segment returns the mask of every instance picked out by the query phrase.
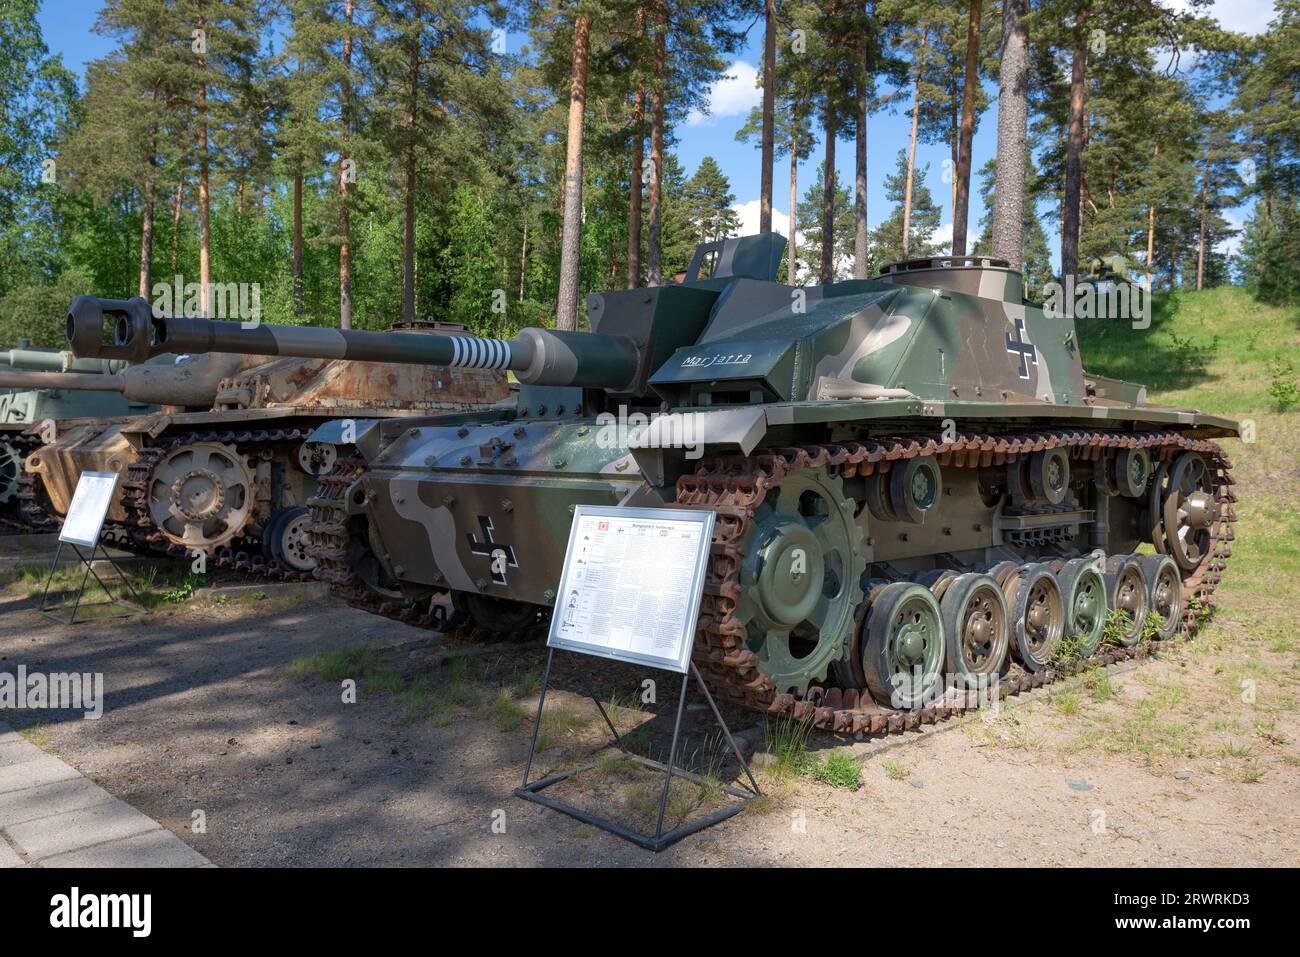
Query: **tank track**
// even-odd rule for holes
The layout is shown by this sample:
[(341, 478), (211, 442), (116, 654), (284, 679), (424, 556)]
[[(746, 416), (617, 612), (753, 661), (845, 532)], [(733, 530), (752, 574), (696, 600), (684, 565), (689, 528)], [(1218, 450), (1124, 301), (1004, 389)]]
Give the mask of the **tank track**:
[[(161, 460), (176, 447), (195, 442), (217, 442), (233, 445), (242, 454), (249, 454), (270, 446), (304, 440), (310, 432), (295, 428), (267, 430), (222, 430), (185, 433), (167, 437), (158, 443), (140, 450), (137, 461), (131, 464), (122, 485), (122, 504), (126, 514), (125, 537), (128, 549), (143, 554), (153, 554), (184, 558), (188, 553), (185, 547), (171, 541), (153, 522), (148, 509), (148, 491), (154, 471)], [(248, 543), (239, 535), (228, 545), (217, 549), (208, 559), (217, 569), (258, 575), (272, 580), (292, 582), (313, 580), (313, 573), (296, 571), (264, 558), (258, 544)], [(240, 548), (241, 544), (252, 544), (256, 551)]]
[[(933, 454), (941, 466), (975, 468), (1002, 465), (1020, 455), (1057, 447), (1069, 448), (1076, 457), (1099, 462), (1107, 450), (1145, 447), (1154, 458), (1190, 450), (1207, 456), (1219, 504), (1206, 557), (1182, 582), (1184, 624), (1189, 633), (1208, 612), (1204, 604), (1219, 582), (1231, 550), (1234, 496), (1230, 462), (1216, 443), (1184, 437), (1176, 432), (1120, 433), (1090, 431), (1055, 431), (1002, 434), (963, 434), (950, 443), (922, 435), (833, 444), (759, 450), (750, 456), (717, 456), (704, 459), (693, 473), (677, 479), (675, 505), (715, 511), (714, 537), (693, 656), (703, 676), (720, 699), (751, 710), (808, 721), (819, 729), (844, 733), (894, 734), (960, 715), (982, 704), (976, 693), (950, 692), (940, 702), (903, 712), (876, 704), (867, 692), (811, 686), (806, 695), (779, 694), (757, 667), (757, 656), (746, 647), (746, 627), (733, 616), (739, 604), (742, 544), (754, 512), (770, 487), (795, 470), (824, 468), (844, 478), (869, 475), (911, 458)], [(320, 563), (314, 574), (351, 606), (403, 623), (440, 630), (458, 641), (520, 640), (520, 635), (492, 632), (459, 611), (446, 618), (439, 607), (383, 596), (368, 587), (354, 569), (342, 498), (366, 466), (360, 457), (340, 458), (332, 473), (322, 478), (312, 505), (313, 552)], [(1132, 647), (1103, 646), (1090, 658), (1031, 673), (1017, 670), (997, 683), (999, 697), (1022, 694), (1085, 669), (1148, 656), (1152, 643), (1144, 641)], [(545, 637), (545, 625), (537, 626), (536, 637)]]
[[(20, 531), (35, 532), (49, 531), (59, 523), (42, 488), (37, 482), (34, 475), (24, 470), (18, 475), (16, 497), (16, 518), (10, 517), (6, 520)], [(43, 444), (39, 436), (22, 434), (7, 437), (8, 443), (21, 453), (24, 459)]]
[[(1231, 464), (1215, 443), (1187, 438), (1173, 432), (1123, 434), (1088, 431), (1054, 431), (996, 435), (959, 435), (952, 443), (921, 435), (830, 445), (760, 450), (748, 457), (720, 456), (703, 460), (695, 473), (678, 478), (675, 503), (682, 507), (711, 509), (716, 515), (710, 560), (695, 644), (694, 659), (710, 688), (725, 701), (750, 709), (811, 722), (817, 728), (835, 732), (876, 734), (898, 732), (953, 717), (981, 704), (976, 693), (950, 691), (942, 700), (914, 710), (898, 711), (880, 706), (865, 692), (810, 686), (806, 695), (778, 694), (770, 680), (757, 669), (757, 655), (747, 647), (746, 627), (733, 616), (740, 604), (741, 546), (754, 512), (770, 488), (788, 474), (802, 469), (825, 468), (846, 478), (889, 469), (896, 462), (931, 454), (944, 467), (983, 467), (1001, 465), (1020, 455), (1057, 447), (1070, 448), (1078, 457), (1097, 460), (1109, 449), (1146, 448), (1157, 458), (1162, 452), (1198, 451), (1208, 458), (1219, 506), (1211, 531), (1211, 545), (1199, 567), (1183, 577), (1184, 622), (1189, 631), (1194, 628), (1230, 554), (1233, 521)], [(1012, 674), (997, 684), (1000, 697), (1023, 693), (1095, 664), (1105, 665), (1148, 654), (1148, 642), (1128, 648), (1103, 647), (1092, 659), (1034, 673)]]

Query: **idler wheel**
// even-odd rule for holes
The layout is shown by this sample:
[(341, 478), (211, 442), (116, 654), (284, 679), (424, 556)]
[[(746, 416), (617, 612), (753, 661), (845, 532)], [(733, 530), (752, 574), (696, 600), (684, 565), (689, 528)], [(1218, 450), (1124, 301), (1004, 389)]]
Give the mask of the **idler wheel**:
[(1028, 671), (1037, 672), (1047, 669), (1064, 633), (1065, 627), (1065, 607), (1060, 588), (1051, 569), (1044, 564), (1028, 564), (1007, 579), (1004, 592), (1013, 597), (1009, 603), (1012, 623), (1012, 649), (1017, 658)]
[(1090, 558), (1078, 558), (1067, 562), (1056, 575), (1066, 610), (1066, 635), (1077, 642), (1082, 656), (1089, 657), (1095, 653), (1103, 638), (1107, 614), (1106, 584), (1095, 560)]
[(1161, 514), (1166, 553), (1185, 571), (1195, 570), (1207, 556), (1211, 540), (1211, 529), (1217, 513), (1217, 504), (1213, 494), (1209, 472), (1204, 459), (1197, 453), (1187, 452), (1176, 459), (1169, 475), (1169, 485), (1163, 500)]
[(942, 685), (945, 648), (940, 606), (928, 588), (912, 582), (894, 582), (881, 590), (871, 604), (864, 629), (862, 659), (868, 689), (880, 704), (902, 709), (914, 708), (933, 700)]
[(1103, 576), (1106, 583), (1108, 604), (1112, 611), (1126, 615), (1128, 620), (1119, 633), (1119, 643), (1125, 647), (1132, 647), (1142, 638), (1148, 607), (1148, 590), (1141, 563), (1135, 555), (1118, 555), (1107, 559)]
[(957, 576), (948, 586), (940, 602), (948, 673), (964, 675), (967, 687), (986, 687), (994, 677), (1004, 671), (1007, 663), (1010, 638), (1008, 623), (1009, 615), (1005, 598), (998, 583), (987, 574), (968, 573)]

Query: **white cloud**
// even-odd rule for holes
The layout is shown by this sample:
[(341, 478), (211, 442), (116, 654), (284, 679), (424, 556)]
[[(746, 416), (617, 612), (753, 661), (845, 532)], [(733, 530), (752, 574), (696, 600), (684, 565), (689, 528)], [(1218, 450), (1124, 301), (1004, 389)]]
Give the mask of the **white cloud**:
[(692, 110), (686, 119), (687, 126), (696, 126), (721, 117), (744, 116), (761, 101), (761, 91), (757, 84), (758, 70), (755, 66), (743, 61), (734, 61), (724, 75), (715, 82), (707, 95), (705, 108), (701, 110)]
[(1243, 214), (1235, 210), (1224, 210), (1221, 214), (1231, 227), (1237, 230), (1235, 234), (1219, 241), (1214, 248), (1218, 252), (1234, 257), (1239, 251), (1243, 237), (1241, 232), (1245, 224), (1245, 218)]
[[(1274, 0), (1214, 0), (1208, 14), (1226, 29), (1254, 36), (1266, 31), (1269, 23), (1276, 15)], [(1190, 11), (1188, 0), (1171, 0), (1170, 7), (1181, 14)]]
[(942, 250), (951, 250), (953, 235), (953, 223), (950, 221), (939, 226), (931, 236), (929, 241), (931, 245), (939, 247)]
[[(759, 233), (760, 205), (760, 199), (754, 199), (744, 203), (733, 204), (732, 208), (737, 214), (741, 224), (731, 235), (738, 236), (753, 235)], [(773, 207), (772, 216), (772, 227), (774, 231), (790, 239), (789, 229), (790, 221), (789, 216)]]

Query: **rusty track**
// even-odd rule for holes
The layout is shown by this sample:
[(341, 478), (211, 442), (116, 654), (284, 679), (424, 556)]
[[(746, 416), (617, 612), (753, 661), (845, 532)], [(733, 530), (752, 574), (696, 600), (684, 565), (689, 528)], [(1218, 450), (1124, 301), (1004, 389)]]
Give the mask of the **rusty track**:
[[(892, 733), (949, 718), (979, 704), (975, 694), (950, 692), (942, 701), (907, 712), (880, 707), (865, 692), (812, 686), (802, 698), (786, 693), (778, 694), (770, 680), (757, 669), (758, 658), (748, 647), (745, 625), (733, 616), (740, 603), (742, 545), (755, 509), (762, 503), (768, 489), (793, 471), (822, 467), (847, 478), (887, 470), (894, 462), (934, 454), (941, 466), (982, 467), (1001, 465), (1022, 454), (1058, 447), (1070, 448), (1078, 458), (1096, 460), (1108, 449), (1147, 447), (1155, 458), (1181, 451), (1205, 453), (1215, 476), (1216, 517), (1211, 532), (1212, 542), (1201, 565), (1183, 579), (1184, 619), (1189, 629), (1196, 625), (1198, 611), (1216, 586), (1230, 550), (1233, 523), (1231, 465), (1215, 443), (1189, 439), (1172, 432), (1124, 434), (1083, 431), (1054, 431), (1003, 435), (964, 435), (947, 444), (929, 436), (911, 436), (862, 442), (765, 450), (748, 457), (719, 456), (702, 462), (695, 473), (678, 478), (676, 505), (714, 510), (716, 517), (709, 570), (693, 654), (700, 671), (718, 696), (743, 707), (812, 722), (818, 728), (840, 732)], [(1011, 676), (998, 684), (1001, 697), (1028, 691), (1058, 678), (1057, 669)], [(1105, 664), (1147, 654), (1146, 645), (1129, 648), (1105, 648), (1090, 661)], [(1088, 663), (1074, 663), (1058, 672), (1071, 674)]]
[[(126, 514), (125, 533), (126, 547), (139, 553), (185, 558), (189, 554), (186, 548), (169, 540), (153, 521), (148, 511), (148, 492), (155, 467), (174, 448), (195, 442), (219, 442), (232, 445), (242, 454), (253, 454), (259, 450), (278, 445), (289, 445), (306, 437), (307, 431), (296, 429), (224, 430), (186, 433), (167, 438), (140, 451), (137, 461), (131, 464), (122, 485), (122, 504)], [(249, 542), (240, 535), (229, 545), (217, 549), (208, 559), (218, 569), (254, 574), (278, 581), (310, 581), (314, 575), (282, 567), (278, 562), (265, 560), (259, 543)]]
[[(1204, 604), (1217, 585), (1230, 553), (1235, 498), (1230, 463), (1216, 443), (1188, 438), (1175, 432), (1121, 433), (1065, 430), (1006, 434), (966, 434), (947, 444), (932, 436), (918, 435), (834, 444), (758, 450), (751, 456), (715, 456), (702, 461), (695, 472), (677, 479), (676, 506), (713, 509), (716, 517), (710, 562), (694, 651), (695, 661), (714, 693), (732, 704), (772, 714), (810, 721), (818, 728), (838, 732), (895, 733), (956, 716), (981, 704), (975, 693), (951, 692), (931, 705), (905, 712), (878, 706), (866, 692), (813, 686), (804, 697), (778, 693), (757, 667), (757, 656), (748, 649), (746, 627), (733, 616), (739, 604), (742, 545), (755, 509), (760, 506), (769, 488), (791, 472), (820, 467), (846, 478), (888, 470), (895, 462), (933, 454), (942, 467), (975, 468), (1002, 465), (1020, 455), (1057, 447), (1069, 448), (1073, 458), (1095, 462), (1112, 449), (1147, 448), (1156, 462), (1187, 450), (1204, 454), (1213, 476), (1217, 509), (1206, 556), (1195, 570), (1183, 576), (1183, 617), (1188, 633), (1208, 611)], [(333, 472), (321, 479), (317, 497), (311, 500), (313, 550), (320, 563), (314, 574), (352, 606), (405, 623), (442, 630), (457, 638), (482, 641), (500, 637), (477, 626), (464, 614), (443, 615), (441, 606), (426, 605), (374, 592), (356, 572), (342, 498), (366, 465), (359, 456), (338, 461)], [(1036, 673), (1014, 672), (997, 685), (998, 696), (1019, 695), (1086, 668), (1147, 656), (1150, 642), (1126, 648), (1103, 645), (1093, 657)]]

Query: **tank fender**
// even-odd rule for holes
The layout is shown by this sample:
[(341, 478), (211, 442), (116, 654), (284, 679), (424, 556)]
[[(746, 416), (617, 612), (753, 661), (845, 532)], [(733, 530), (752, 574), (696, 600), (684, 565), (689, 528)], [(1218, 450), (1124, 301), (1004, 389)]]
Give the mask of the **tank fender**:
[(318, 443), (337, 446), (352, 445), (369, 461), (378, 456), (383, 446), (380, 430), (385, 420), (380, 419), (345, 418), (328, 421), (314, 429), (304, 442), (308, 444)]

